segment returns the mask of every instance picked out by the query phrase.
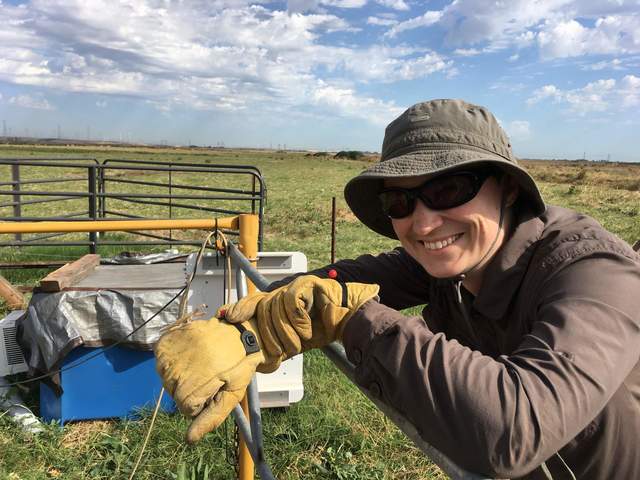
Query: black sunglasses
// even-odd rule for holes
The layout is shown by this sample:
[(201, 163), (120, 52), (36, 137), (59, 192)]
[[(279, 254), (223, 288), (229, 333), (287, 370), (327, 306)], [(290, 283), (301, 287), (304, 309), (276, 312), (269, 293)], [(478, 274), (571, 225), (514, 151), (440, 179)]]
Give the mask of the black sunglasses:
[(427, 207), (433, 210), (444, 210), (456, 207), (468, 202), (476, 196), (486, 179), (497, 173), (490, 170), (480, 170), (478, 171), (459, 171), (447, 174), (428, 180), (418, 187), (407, 189), (394, 187), (385, 189), (378, 194), (384, 213), (394, 219), (400, 219), (412, 214), (415, 208), (417, 199), (421, 200)]

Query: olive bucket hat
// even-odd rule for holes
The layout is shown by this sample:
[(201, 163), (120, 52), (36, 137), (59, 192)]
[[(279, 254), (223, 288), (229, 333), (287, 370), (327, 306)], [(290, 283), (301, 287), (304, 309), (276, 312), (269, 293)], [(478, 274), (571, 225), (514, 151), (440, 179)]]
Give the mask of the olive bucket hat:
[(396, 238), (390, 219), (383, 211), (378, 195), (382, 189), (384, 179), (427, 175), (424, 180), (447, 172), (486, 164), (500, 169), (514, 178), (520, 187), (519, 202), (523, 201), (539, 216), (546, 209), (539, 190), (531, 176), (518, 165), (507, 136), (494, 117), (486, 108), (470, 104), (460, 100), (439, 99), (416, 104), (403, 113), (386, 127), (380, 161), (349, 181), (345, 187), (345, 199), (356, 216), (371, 229), (390, 238)]

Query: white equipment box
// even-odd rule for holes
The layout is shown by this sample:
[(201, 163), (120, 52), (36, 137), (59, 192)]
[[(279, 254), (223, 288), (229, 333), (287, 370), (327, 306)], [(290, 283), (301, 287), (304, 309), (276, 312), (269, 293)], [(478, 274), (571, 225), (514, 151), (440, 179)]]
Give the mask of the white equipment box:
[(28, 367), (26, 363), (21, 350), (16, 340), (16, 321), (25, 314), (25, 310), (16, 310), (11, 312), (4, 318), (0, 320), (0, 377), (28, 371)]
[[(191, 312), (198, 308), (202, 309), (207, 317), (213, 316), (219, 307), (224, 304), (224, 296), (230, 280), (230, 294), (229, 303), (237, 301), (235, 266), (231, 267), (231, 275), (225, 275), (225, 266), (226, 258), (212, 253), (204, 253), (196, 270), (196, 274), (192, 282), (188, 300), (188, 311)], [(257, 373), (257, 381), (261, 408), (279, 407), (286, 406), (302, 399), (304, 391), (303, 386), (303, 358), (301, 354), (282, 363), (278, 370), (270, 374), (263, 374)], [(282, 279), (293, 274), (307, 271), (307, 258), (302, 252), (258, 252), (257, 270), (270, 282)], [(188, 257), (186, 264), (186, 274), (188, 279), (195, 265), (196, 253)]]

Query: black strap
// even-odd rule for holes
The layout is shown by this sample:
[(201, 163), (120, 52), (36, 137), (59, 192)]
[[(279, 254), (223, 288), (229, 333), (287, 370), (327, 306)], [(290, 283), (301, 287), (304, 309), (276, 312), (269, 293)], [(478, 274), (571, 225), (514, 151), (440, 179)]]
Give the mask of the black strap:
[(348, 308), (348, 290), (346, 282), (338, 281), (342, 288), (342, 302), (341, 306), (345, 308)]
[(241, 334), (240, 338), (243, 345), (247, 354), (248, 355), (254, 353), (260, 352), (260, 347), (256, 337), (253, 332), (247, 329), (241, 324), (231, 324), (238, 329)]

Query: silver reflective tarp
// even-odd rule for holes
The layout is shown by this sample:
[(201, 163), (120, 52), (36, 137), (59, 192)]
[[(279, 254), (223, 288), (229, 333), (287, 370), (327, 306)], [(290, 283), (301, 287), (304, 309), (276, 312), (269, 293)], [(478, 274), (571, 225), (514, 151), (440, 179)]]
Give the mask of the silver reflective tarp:
[[(26, 314), (20, 322), (18, 338), (31, 374), (46, 373), (58, 368), (67, 353), (77, 346), (99, 347), (122, 341), (125, 346), (150, 351), (161, 334), (161, 329), (178, 319), (179, 297), (152, 320), (144, 324), (149, 319), (174, 297), (185, 284), (184, 263), (176, 264), (100, 266), (89, 276), (71, 288), (55, 293), (36, 292), (32, 297)], [(54, 375), (53, 384), (59, 383)]]

